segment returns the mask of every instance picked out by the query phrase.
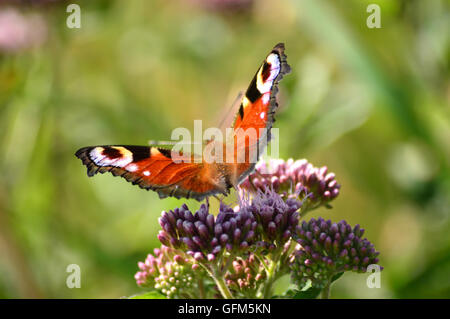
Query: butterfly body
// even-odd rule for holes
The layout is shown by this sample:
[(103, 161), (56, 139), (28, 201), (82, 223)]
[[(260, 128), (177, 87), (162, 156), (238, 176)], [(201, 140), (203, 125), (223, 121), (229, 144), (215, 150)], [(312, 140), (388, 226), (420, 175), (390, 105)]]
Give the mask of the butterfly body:
[[(278, 105), (276, 99), (278, 89), (277, 85), (283, 76), (291, 71), (286, 61), (283, 44), (279, 44), (274, 47), (256, 73), (241, 102), (232, 127), (232, 133), (227, 139), (228, 143), (212, 140), (206, 144), (205, 150), (211, 149), (222, 150), (209, 157), (202, 156), (201, 161), (196, 161), (194, 155), (186, 153), (178, 153), (176, 160), (172, 151), (168, 149), (152, 146), (112, 145), (90, 146), (79, 149), (75, 154), (87, 168), (88, 176), (92, 176), (98, 173), (110, 172), (114, 175), (123, 177), (128, 181), (145, 189), (156, 191), (161, 198), (172, 196), (178, 198), (193, 198), (200, 201), (209, 196), (217, 194), (228, 194), (230, 189), (237, 186), (254, 168), (256, 161), (270, 139), (270, 132), (274, 120), (273, 116)], [(246, 135), (247, 131), (253, 133)]]

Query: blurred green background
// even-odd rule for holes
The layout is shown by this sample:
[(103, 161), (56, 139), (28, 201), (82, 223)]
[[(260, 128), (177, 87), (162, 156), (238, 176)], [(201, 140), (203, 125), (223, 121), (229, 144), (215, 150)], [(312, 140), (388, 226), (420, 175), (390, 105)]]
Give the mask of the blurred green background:
[[(151, 139), (169, 140), (172, 129), (179, 127), (193, 128), (193, 119), (204, 119), (204, 127), (216, 125), (229, 107), (239, 91), (245, 89), (263, 58), (276, 43), (285, 41), (288, 60), (294, 71), (281, 82), (280, 107), (275, 125), (280, 129), (280, 151), (283, 158), (306, 158), (317, 166), (327, 165), (336, 175), (342, 189), (331, 210), (321, 208), (312, 215), (362, 224), (367, 236), (381, 253), (382, 281), (380, 289), (367, 289), (365, 275), (346, 273), (333, 287), (332, 296), (344, 298), (450, 298), (450, 150), (449, 1), (391, 0), (281, 0), (183, 0), (77, 1), (81, 8), (81, 29), (71, 29), (66, 26), (68, 1), (1, 1), (0, 9), (0, 298), (115, 298), (140, 292), (133, 277), (141, 260), (157, 246), (158, 218), (161, 212), (179, 206), (186, 201), (173, 199), (159, 200), (156, 193), (144, 191), (108, 174), (89, 179), (74, 152), (82, 146), (101, 144), (146, 144)], [(66, 285), (66, 266), (77, 263), (81, 268), (81, 289), (69, 289)], [(381, 29), (368, 29), (366, 7), (372, 2), (381, 6)], [(191, 199), (187, 204), (194, 210), (199, 204)]]

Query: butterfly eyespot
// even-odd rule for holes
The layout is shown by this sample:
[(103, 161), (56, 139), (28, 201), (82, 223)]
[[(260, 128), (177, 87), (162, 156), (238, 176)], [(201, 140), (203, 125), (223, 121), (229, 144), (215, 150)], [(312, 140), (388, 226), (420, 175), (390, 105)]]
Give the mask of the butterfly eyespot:
[(269, 77), (271, 73), (271, 63), (265, 62), (262, 71), (262, 80), (265, 82)]
[(122, 152), (121, 148), (109, 147), (105, 148), (96, 148), (101, 154), (110, 159), (114, 159), (122, 157)]
[(262, 94), (270, 92), (274, 83), (274, 81), (280, 72), (280, 57), (276, 53), (271, 53), (267, 58), (263, 66), (259, 71), (257, 75), (256, 84), (257, 90)]
[(133, 161), (132, 153), (123, 147), (96, 147), (91, 150), (89, 154), (90, 158), (96, 165), (101, 166), (110, 166), (123, 167), (127, 165)]

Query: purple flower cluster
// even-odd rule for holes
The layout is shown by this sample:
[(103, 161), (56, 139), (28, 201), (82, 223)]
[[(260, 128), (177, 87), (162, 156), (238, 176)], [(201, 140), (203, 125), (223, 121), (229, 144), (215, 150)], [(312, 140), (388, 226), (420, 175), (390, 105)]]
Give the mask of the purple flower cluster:
[(364, 230), (358, 225), (352, 228), (348, 223), (342, 220), (338, 223), (334, 223), (330, 220), (325, 221), (322, 217), (317, 219), (312, 218), (309, 222), (304, 221), (297, 228), (295, 237), (299, 245), (298, 249), (294, 253), (291, 260), (292, 278), (302, 289), (310, 279), (313, 287), (323, 288), (334, 275), (345, 271), (366, 272), (368, 265), (378, 263), (378, 253), (375, 249), (373, 244), (365, 238), (363, 239)]
[(249, 191), (254, 192), (258, 190), (264, 190), (268, 188), (272, 188), (280, 194), (293, 195), (305, 200), (304, 210), (310, 210), (322, 205), (328, 205), (328, 203), (339, 195), (340, 186), (335, 179), (335, 173), (328, 173), (328, 168), (325, 166), (319, 168), (314, 166), (304, 159), (295, 161), (291, 159), (287, 161), (279, 159), (275, 160), (271, 159), (268, 163), (261, 161), (256, 165), (254, 173), (250, 175), (241, 183), (240, 188)]
[(257, 229), (261, 239), (257, 242), (258, 247), (273, 249), (277, 247), (282, 247), (291, 237), (295, 230), (299, 220), (299, 213), (298, 211), (301, 206), (301, 202), (293, 198), (289, 198), (285, 200), (277, 193), (269, 188), (264, 192), (260, 191), (253, 197), (251, 201), (246, 201), (242, 211), (251, 213), (256, 219), (258, 225)]
[(160, 249), (154, 249), (154, 255), (149, 254), (144, 262), (138, 262), (139, 271), (135, 275), (136, 282), (139, 286), (153, 288), (161, 292), (169, 298), (180, 297), (186, 297), (191, 295), (195, 296), (196, 282), (194, 278), (202, 275), (201, 269), (193, 268), (188, 258), (184, 257), (176, 252), (174, 249), (163, 245)]
[(158, 235), (162, 248), (149, 255), (144, 263), (139, 263), (140, 270), (135, 277), (138, 285), (156, 289), (170, 298), (199, 298), (212, 297), (271, 298), (274, 293), (273, 284), (285, 274), (291, 274), (291, 282), (297, 285), (300, 291), (310, 286), (320, 291), (325, 299), (329, 296), (330, 284), (345, 271), (366, 272), (369, 266), (378, 263), (378, 253), (371, 242), (363, 238), (364, 230), (358, 225), (351, 227), (345, 220), (337, 223), (321, 218), (301, 222), (306, 212), (323, 205), (328, 206), (329, 202), (338, 196), (340, 187), (333, 173), (328, 173), (326, 167), (316, 168), (305, 160), (294, 161), (271, 160), (268, 166), (264, 161), (257, 164), (256, 172), (248, 177), (240, 186), (239, 206), (233, 209), (221, 202), (217, 217), (209, 212), (209, 205), (203, 204), (193, 215), (186, 204), (162, 214), (159, 220), (162, 229)]
[(221, 204), (219, 213), (216, 217), (208, 212), (208, 208), (204, 203), (194, 215), (190, 211), (185, 203), (183, 206), (168, 212), (163, 212), (159, 221), (163, 230), (159, 233), (158, 238), (164, 245), (171, 246), (175, 248), (185, 248), (188, 254), (198, 261), (212, 261), (225, 251), (232, 252), (245, 251), (256, 239), (256, 233), (257, 223), (253, 215), (247, 212), (235, 212), (228, 206)]

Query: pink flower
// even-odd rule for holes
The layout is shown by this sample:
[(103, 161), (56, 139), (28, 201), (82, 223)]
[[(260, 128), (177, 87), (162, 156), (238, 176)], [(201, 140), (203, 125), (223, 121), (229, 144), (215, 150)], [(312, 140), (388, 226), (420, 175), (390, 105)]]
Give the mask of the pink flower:
[(29, 14), (25, 15), (14, 9), (11, 8), (7, 9), (3, 9), (0, 13), (0, 51), (12, 53), (17, 52), (41, 45), (47, 37), (47, 26), (41, 15), (37, 14)]

